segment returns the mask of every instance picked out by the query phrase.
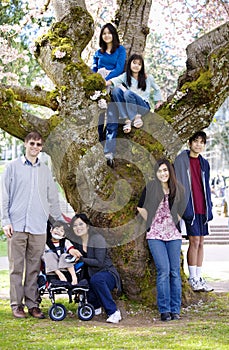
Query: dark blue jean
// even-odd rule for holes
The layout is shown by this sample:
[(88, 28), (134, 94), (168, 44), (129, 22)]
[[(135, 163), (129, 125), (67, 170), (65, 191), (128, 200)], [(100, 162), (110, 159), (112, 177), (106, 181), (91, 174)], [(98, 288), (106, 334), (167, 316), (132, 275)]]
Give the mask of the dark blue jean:
[(105, 154), (110, 153), (115, 154), (116, 148), (116, 139), (118, 131), (119, 120), (118, 116), (118, 112), (116, 104), (112, 101), (108, 106), (107, 112), (107, 116), (106, 135), (106, 139), (104, 147), (104, 152)]
[(104, 124), (105, 122), (105, 112), (104, 112), (99, 115), (98, 124), (98, 128), (99, 142), (103, 142), (106, 138), (106, 129)]
[(148, 239), (148, 244), (149, 248), (154, 260), (157, 272), (157, 302), (158, 308), (160, 313), (170, 312), (179, 314), (181, 305), (181, 288), (180, 265), (181, 243), (181, 239), (174, 240), (168, 241), (164, 241), (156, 239)]
[(88, 295), (88, 300), (95, 308), (104, 307), (105, 310), (108, 316), (109, 316), (114, 313), (117, 309), (116, 303), (114, 301), (111, 292), (116, 286), (116, 284), (115, 277), (108, 271), (103, 271), (95, 273), (91, 278), (90, 281), (90, 289)]

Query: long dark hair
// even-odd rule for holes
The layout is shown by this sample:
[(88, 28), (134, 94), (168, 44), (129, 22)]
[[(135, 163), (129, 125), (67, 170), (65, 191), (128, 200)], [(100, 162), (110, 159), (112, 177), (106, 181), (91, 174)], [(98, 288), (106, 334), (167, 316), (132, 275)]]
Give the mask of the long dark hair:
[(112, 46), (111, 53), (114, 53), (119, 46), (120, 46), (120, 42), (118, 34), (116, 28), (110, 23), (106, 23), (101, 29), (101, 30), (99, 38), (99, 44), (102, 53), (105, 53), (107, 49), (107, 45), (104, 41), (102, 37), (103, 35), (104, 30), (107, 28), (112, 35)]
[(161, 183), (157, 176), (157, 172), (160, 166), (164, 164), (167, 166), (169, 173), (168, 188), (169, 186), (169, 201), (172, 205), (175, 199), (175, 196), (177, 200), (179, 195), (178, 185), (175, 174), (174, 168), (173, 166), (168, 159), (164, 158), (160, 158), (162, 159), (157, 160), (154, 167), (155, 179), (156, 187), (155, 191), (155, 195), (158, 200), (160, 200), (163, 195), (163, 191)]
[(78, 213), (80, 214), (75, 214), (72, 218), (70, 224), (70, 228), (68, 236), (68, 239), (75, 245), (74, 243), (79, 244), (81, 245), (82, 243), (81, 237), (78, 237), (74, 232), (73, 228), (74, 224), (77, 219), (81, 219), (85, 224), (89, 226), (88, 230), (88, 234), (91, 235), (95, 232), (93, 228), (93, 226), (90, 220), (87, 216), (87, 215), (83, 213)]
[(72, 232), (73, 231), (73, 227), (74, 223), (77, 219), (81, 219), (86, 225), (91, 226), (92, 226), (92, 224), (90, 220), (87, 216), (87, 215), (83, 213), (78, 213), (80, 214), (75, 214), (71, 220), (70, 224), (70, 228)]
[(139, 60), (141, 63), (141, 69), (138, 74), (138, 88), (144, 91), (146, 90), (146, 78), (145, 69), (144, 60), (142, 56), (138, 54), (134, 54), (132, 55), (131, 55), (127, 63), (126, 71), (127, 79), (127, 84), (130, 88), (131, 84), (131, 78), (132, 74), (131, 67), (131, 62), (135, 60)]

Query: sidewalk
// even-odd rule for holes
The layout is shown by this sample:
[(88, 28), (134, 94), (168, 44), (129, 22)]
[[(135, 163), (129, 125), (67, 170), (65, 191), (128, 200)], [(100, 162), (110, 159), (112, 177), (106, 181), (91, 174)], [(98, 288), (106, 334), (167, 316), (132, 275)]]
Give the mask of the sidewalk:
[[(216, 292), (229, 292), (229, 245), (227, 244), (222, 245), (218, 244), (205, 244), (204, 247), (203, 275), (212, 286)], [(225, 225), (226, 227), (228, 224), (228, 217), (223, 217), (219, 216), (214, 213), (214, 218), (209, 224), (209, 226)], [(186, 258), (187, 254), (188, 244), (184, 245), (183, 243), (182, 249), (184, 256), (184, 270), (188, 277), (188, 270)]]

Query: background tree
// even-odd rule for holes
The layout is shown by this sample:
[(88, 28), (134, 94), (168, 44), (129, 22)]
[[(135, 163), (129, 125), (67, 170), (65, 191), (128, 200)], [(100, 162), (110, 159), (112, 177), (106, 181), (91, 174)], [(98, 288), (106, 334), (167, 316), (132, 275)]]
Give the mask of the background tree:
[[(48, 91), (39, 87), (30, 88), (12, 85), (0, 85), (0, 128), (22, 140), (26, 133), (36, 128), (45, 138), (45, 151), (51, 156), (53, 168), (57, 180), (64, 190), (68, 201), (77, 212), (84, 211), (88, 213), (94, 224), (103, 230), (108, 242), (113, 249), (113, 256), (121, 273), (125, 292), (129, 298), (150, 302), (152, 295), (151, 290), (155, 278), (145, 245), (143, 224), (136, 214), (136, 204), (144, 184), (151, 178), (154, 159), (164, 155), (173, 159), (183, 143), (192, 132), (205, 127), (209, 124), (216, 110), (223, 102), (227, 95), (228, 77), (228, 22), (189, 45), (187, 49), (187, 69), (179, 80), (178, 89), (169, 98), (157, 114), (151, 112), (146, 116), (143, 129), (119, 138), (117, 148), (117, 160), (115, 170), (107, 168), (101, 144), (97, 141), (97, 125), (98, 113), (108, 97), (104, 95), (104, 82), (99, 74), (93, 74), (81, 57), (82, 52), (93, 36), (93, 19), (87, 10), (83, 0), (53, 0), (52, 4), (55, 11), (55, 22), (49, 31), (41, 37), (37, 38), (34, 53), (37, 60), (55, 86), (55, 90)], [(145, 47), (145, 42), (148, 31), (147, 24), (151, 2), (137, 1), (119, 3), (115, 21), (129, 55), (135, 51), (142, 52)], [(52, 111), (51, 117), (39, 117), (24, 108), (24, 103), (42, 106)]]

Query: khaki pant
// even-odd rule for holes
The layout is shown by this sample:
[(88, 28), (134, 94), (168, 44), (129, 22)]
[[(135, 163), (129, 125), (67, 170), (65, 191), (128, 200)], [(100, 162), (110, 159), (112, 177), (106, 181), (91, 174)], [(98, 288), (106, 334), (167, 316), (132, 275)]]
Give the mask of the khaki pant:
[(40, 270), (41, 262), (41, 257), (45, 248), (46, 238), (46, 234), (31, 234), (27, 232), (17, 232), (16, 230), (11, 238), (8, 238), (8, 253), (10, 277), (10, 304), (12, 308), (19, 306), (24, 306), (24, 303), (29, 309), (39, 305), (38, 300), (38, 293), (37, 278)]
[(65, 261), (65, 257), (69, 254), (64, 253), (59, 256), (56, 253), (48, 251), (49, 252), (45, 252), (43, 258), (44, 258), (45, 266), (46, 273), (50, 273), (55, 271), (58, 270), (66, 270), (71, 267), (73, 267), (75, 263), (70, 263)]

